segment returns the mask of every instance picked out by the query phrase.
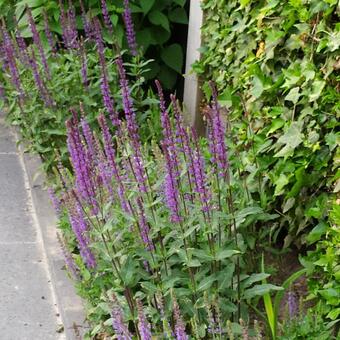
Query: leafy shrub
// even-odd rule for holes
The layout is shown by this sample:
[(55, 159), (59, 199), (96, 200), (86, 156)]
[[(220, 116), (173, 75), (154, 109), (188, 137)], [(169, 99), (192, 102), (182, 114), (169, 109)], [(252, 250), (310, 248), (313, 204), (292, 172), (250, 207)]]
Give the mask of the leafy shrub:
[[(74, 46), (68, 45), (67, 40), (73, 27), (64, 24), (63, 39), (66, 48), (56, 50), (57, 43), (49, 29), (50, 23), (45, 22), (44, 32), (38, 33), (37, 25), (33, 20), (29, 28), (35, 32), (31, 46), (27, 46), (20, 30), (14, 30), (15, 39), (11, 39), (5, 28), (3, 32), (4, 38), (1, 53), (2, 64), (4, 71), (0, 76), (1, 85), (4, 108), (9, 112), (9, 118), (13, 124), (19, 126), (24, 139), (30, 142), (31, 150), (40, 154), (44, 161), (44, 168), (50, 170), (56, 163), (55, 152), (59, 153), (63, 162), (67, 164), (66, 145), (66, 131), (64, 123), (69, 116), (68, 108), (76, 106), (81, 102), (90, 123), (96, 125), (96, 116), (99, 110), (104, 110), (111, 115), (115, 110), (120, 111), (122, 106), (119, 93), (118, 78), (115, 66), (110, 60), (116, 56), (116, 49), (111, 45), (104, 46), (102, 35), (102, 28), (98, 27), (92, 22), (92, 30), (95, 37), (90, 35), (80, 36), (73, 42)], [(145, 60), (138, 55), (131, 58), (128, 53), (124, 53), (124, 57), (129, 60), (127, 67), (129, 77), (134, 80), (134, 85), (131, 89), (131, 95), (134, 99), (134, 104), (141, 113), (138, 117), (138, 121), (142, 123), (141, 135), (144, 141), (157, 134), (157, 101), (146, 85), (145, 73), (149, 70), (150, 61)]]
[[(215, 94), (209, 115), (209, 139), (198, 138), (194, 131), (184, 128), (176, 98), (171, 97), (175, 118), (171, 120), (165, 106), (162, 90), (158, 84), (163, 135), (160, 145), (142, 146), (139, 135), (122, 61), (119, 57), (116, 61), (119, 70), (121, 90), (126, 121), (116, 122), (116, 134), (112, 137), (105, 116), (100, 114), (101, 137), (91, 131), (85, 118), (79, 119), (75, 110), (71, 120), (67, 122), (68, 146), (75, 178), (66, 175), (63, 169), (59, 168), (61, 192), (58, 198), (69, 221), (65, 220), (64, 234), (68, 244), (73, 244), (76, 248), (68, 255), (69, 269), (79, 266), (76, 275), (82, 277), (78, 288), (90, 305), (90, 319), (97, 325), (92, 331), (92, 337), (101, 332), (111, 334), (112, 323), (116, 336), (121, 331), (134, 333), (141, 332), (141, 312), (150, 321), (153, 335), (171, 338), (171, 328), (178, 339), (186, 339), (188, 333), (195, 338), (224, 338), (228, 332), (226, 321), (232, 322), (241, 318), (248, 320), (247, 305), (256, 297), (281, 288), (271, 284), (260, 284), (269, 275), (265, 273), (248, 274), (247, 257), (248, 250), (246, 217), (260, 218), (263, 224), (269, 218), (261, 215), (261, 211), (256, 203), (245, 200), (243, 190), (231, 191), (239, 186), (239, 182), (231, 184), (233, 159), (229, 159), (225, 142), (225, 128)], [(145, 327), (150, 331), (150, 325)]]
[[(203, 54), (202, 60), (195, 65), (194, 69), (206, 79), (215, 79), (221, 92), (219, 99), (222, 105), (231, 109), (233, 135), (239, 137), (239, 151), (241, 167), (244, 174), (252, 174), (253, 180), (249, 185), (251, 194), (261, 197), (262, 207), (277, 211), (281, 216), (276, 226), (266, 232), (272, 241), (279, 240), (285, 235), (284, 246), (294, 242), (299, 246), (306, 243), (306, 237), (311, 227), (324, 219), (327, 214), (327, 200), (332, 191), (339, 192), (339, 174), (336, 170), (339, 156), (336, 152), (339, 140), (337, 115), (339, 111), (339, 85), (338, 67), (339, 31), (337, 1), (275, 1), (236, 1), (203, 0), (202, 7), (205, 12), (205, 21), (202, 29), (204, 44), (201, 50)], [(206, 83), (203, 88), (208, 99), (211, 93)]]
[[(137, 34), (136, 36), (138, 45), (142, 48), (144, 57), (148, 59), (153, 59), (152, 67), (146, 76), (149, 79), (159, 78), (166, 88), (173, 88), (177, 81), (183, 70), (186, 38), (186, 26), (188, 22), (188, 18), (186, 8), (186, 0), (141, 0), (143, 1), (132, 0), (130, 5)], [(31, 32), (28, 26), (28, 17), (23, 15), (26, 4), (33, 8), (33, 14), (39, 29), (43, 30), (44, 25), (43, 18), (43, 11), (46, 11), (48, 15), (52, 32), (61, 34), (63, 30), (61, 20), (60, 3), (64, 3), (66, 11), (69, 8), (67, 0), (61, 1), (56, 0), (40, 1), (24, 0), (15, 4), (15, 13), (19, 21), (19, 26), (24, 37), (31, 37)], [(107, 27), (104, 33), (105, 40), (110, 43), (114, 41), (124, 49), (128, 46), (124, 31), (124, 22), (122, 15), (124, 7), (123, 0), (107, 1), (107, 11), (114, 33), (114, 39), (112, 34), (112, 30)], [(98, 0), (94, 1), (90, 0), (79, 0), (71, 2), (75, 9), (77, 29), (84, 30), (84, 26), (81, 2), (88, 18), (96, 16), (102, 16), (102, 5), (105, 1)], [(8, 16), (9, 28), (13, 27), (12, 19), (10, 15), (14, 14), (14, 6), (7, 6), (12, 8)], [(5, 12), (7, 1), (4, 1), (3, 7)], [(182, 33), (174, 35), (178, 32)]]

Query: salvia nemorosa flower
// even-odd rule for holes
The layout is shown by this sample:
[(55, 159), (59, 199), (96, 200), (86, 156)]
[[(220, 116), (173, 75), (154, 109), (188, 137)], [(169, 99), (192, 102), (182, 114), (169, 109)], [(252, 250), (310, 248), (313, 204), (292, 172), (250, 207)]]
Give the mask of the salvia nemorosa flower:
[(62, 35), (63, 43), (65, 48), (69, 48), (69, 43), (68, 28), (67, 15), (66, 17), (65, 9), (64, 5), (63, 0), (59, 0), (60, 16), (60, 20), (62, 31)]
[(177, 301), (175, 297), (173, 297), (173, 313), (175, 321), (175, 336), (177, 340), (188, 340), (188, 335), (186, 334), (185, 325), (182, 319), (179, 306)]
[[(89, 246), (89, 239), (87, 235), (89, 228), (88, 224), (86, 220), (81, 206), (77, 199), (73, 198), (68, 201), (68, 208), (70, 223), (73, 231), (76, 237), (80, 252), (81, 257), (88, 268), (96, 268), (96, 261), (94, 255), (91, 250)], [(76, 192), (71, 195), (76, 196)]]
[(207, 213), (210, 211), (210, 206), (209, 202), (211, 198), (211, 194), (208, 188), (208, 186), (205, 169), (205, 162), (200, 150), (197, 133), (193, 128), (192, 133), (194, 144), (194, 148), (192, 160), (192, 170), (194, 181), (194, 187), (197, 194), (199, 195), (202, 206), (202, 210)]
[(36, 57), (33, 46), (31, 46), (31, 52), (29, 58), (29, 63), (32, 70), (33, 75), (35, 82), (36, 85), (39, 91), (41, 97), (45, 105), (45, 106), (49, 107), (53, 106), (53, 101), (50, 96), (46, 87), (46, 86), (43, 81), (39, 71), (37, 62), (36, 61)]
[(132, 340), (132, 336), (129, 331), (127, 326), (124, 322), (123, 312), (121, 307), (116, 297), (113, 294), (113, 298), (112, 319), (112, 325), (116, 336), (118, 340)]
[(151, 340), (152, 338), (151, 330), (151, 326), (146, 317), (144, 313), (142, 302), (139, 300), (138, 299), (136, 305), (137, 303), (138, 319), (138, 328), (141, 338), (141, 340)]
[(176, 139), (173, 133), (170, 119), (169, 114), (166, 108), (163, 91), (160, 83), (157, 79), (155, 82), (157, 87), (160, 102), (161, 118), (161, 123), (163, 130), (163, 144), (167, 147), (170, 159), (171, 159), (171, 165), (173, 168), (173, 172), (177, 180), (179, 176), (179, 171), (178, 152), (176, 144)]
[(93, 171), (92, 172), (93, 163), (84, 141), (80, 133), (78, 126), (77, 114), (75, 110), (71, 109), (73, 115), (72, 119), (66, 122), (67, 130), (67, 143), (76, 180), (76, 185), (77, 189), (81, 196), (93, 209), (94, 214), (98, 209), (98, 203), (96, 199), (96, 184), (94, 180)]
[(47, 191), (48, 191), (49, 197), (55, 211), (59, 216), (61, 212), (61, 204), (60, 199), (56, 196), (55, 192), (52, 187), (49, 187)]
[(27, 46), (25, 41), (21, 34), (16, 17), (14, 16), (13, 20), (14, 20), (16, 31), (15, 30), (15, 35), (19, 52), (18, 56), (23, 65), (29, 66), (29, 59), (27, 51)]
[(68, 32), (68, 39), (69, 47), (74, 49), (78, 49), (79, 45), (78, 40), (78, 34), (76, 24), (76, 15), (74, 6), (72, 0), (69, 0), (68, 3), (67, 20), (68, 24), (67, 28)]
[(81, 40), (80, 44), (80, 48), (81, 66), (81, 75), (83, 84), (86, 89), (88, 88), (88, 82), (89, 84), (87, 73), (87, 56), (86, 51), (83, 40)]
[(34, 43), (37, 47), (39, 52), (42, 63), (47, 77), (49, 80), (51, 77), (50, 72), (45, 53), (43, 47), (38, 30), (33, 17), (32, 14), (30, 7), (26, 7), (30, 29), (32, 33)]
[(114, 33), (113, 32), (113, 28), (111, 20), (109, 14), (107, 6), (106, 0), (101, 0), (101, 4), (102, 12), (104, 20), (105, 25), (108, 30), (109, 30), (110, 34)]
[(129, 48), (132, 55), (135, 56), (137, 55), (137, 46), (135, 32), (132, 18), (131, 11), (129, 7), (129, 0), (124, 0), (124, 8), (123, 17), (125, 25), (126, 31), (126, 36)]
[(151, 239), (150, 238), (150, 229), (145, 215), (145, 211), (144, 211), (142, 199), (140, 197), (137, 199), (138, 211), (138, 221), (141, 238), (145, 246), (148, 251), (152, 251), (154, 250), (154, 246)]
[(290, 318), (292, 318), (297, 315), (298, 309), (298, 305), (297, 300), (295, 294), (291, 291), (289, 291), (288, 294), (287, 304), (288, 306), (288, 313)]
[(228, 160), (227, 149), (225, 141), (226, 129), (225, 124), (221, 116), (221, 112), (217, 97), (217, 90), (215, 85), (213, 82), (209, 82), (212, 92), (212, 105), (209, 120), (209, 142), (210, 150), (212, 154), (212, 161), (216, 166), (218, 170), (219, 175), (225, 178), (227, 174), (227, 170), (229, 166)]
[(103, 140), (105, 153), (110, 167), (111, 172), (116, 182), (118, 195), (119, 197), (122, 209), (126, 212), (131, 212), (131, 208), (126, 198), (125, 189), (122, 180), (115, 158), (115, 153), (112, 142), (112, 137), (110, 133), (107, 125), (106, 120), (103, 114), (98, 116), (98, 121), (102, 131)]
[(22, 89), (22, 87), (19, 74), (17, 67), (15, 55), (15, 50), (11, 39), (5, 27), (2, 31), (3, 39), (3, 49), (5, 60), (5, 67), (8, 67), (10, 75), (11, 75), (11, 81), (13, 85), (19, 94), (20, 97), (23, 97), (24, 93)]
[(53, 35), (51, 31), (49, 26), (47, 13), (45, 9), (43, 12), (44, 24), (44, 29), (47, 40), (52, 53), (55, 55), (57, 51), (56, 46)]
[(128, 135), (129, 133), (130, 142), (133, 151), (132, 160), (134, 168), (133, 171), (135, 175), (139, 188), (143, 192), (147, 191), (146, 181), (147, 183), (147, 177), (146, 175), (142, 157), (140, 139), (138, 131), (138, 125), (137, 125), (135, 112), (133, 108), (132, 101), (128, 84), (125, 71), (121, 57), (118, 57), (116, 61), (119, 73), (120, 79), (120, 87), (121, 89), (123, 106), (126, 120)]
[(167, 148), (164, 145), (163, 149), (165, 160), (166, 171), (164, 183), (164, 192), (166, 203), (170, 212), (170, 220), (174, 223), (178, 223), (182, 221), (180, 213), (180, 203), (178, 183), (176, 177), (176, 173), (174, 172), (174, 168)]
[(80, 271), (73, 258), (71, 253), (70, 252), (67, 248), (64, 242), (59, 233), (57, 233), (57, 237), (60, 245), (66, 266), (71, 273), (75, 279), (79, 279), (79, 273)]
[(92, 37), (90, 24), (86, 14), (85, 6), (84, 5), (83, 0), (81, 0), (79, 1), (81, 10), (81, 15), (83, 24), (84, 32), (85, 30), (85, 35), (87, 38), (91, 38)]

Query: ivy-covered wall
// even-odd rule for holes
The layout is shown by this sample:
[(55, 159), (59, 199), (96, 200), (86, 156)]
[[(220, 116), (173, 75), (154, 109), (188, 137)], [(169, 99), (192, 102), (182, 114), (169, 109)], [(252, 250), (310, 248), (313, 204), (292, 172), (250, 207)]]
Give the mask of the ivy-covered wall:
[[(337, 0), (202, 0), (202, 6), (205, 16), (205, 22), (202, 31), (204, 42), (201, 50), (203, 55), (202, 60), (194, 65), (194, 69), (202, 76), (203, 80), (214, 79), (220, 91), (220, 103), (228, 109), (232, 128), (232, 136), (238, 136), (237, 152), (240, 157), (240, 170), (254, 174), (254, 183), (248, 183), (252, 195), (260, 195), (262, 204), (281, 214), (280, 223), (268, 232), (273, 238), (284, 234), (284, 244), (288, 246), (293, 240), (298, 244), (304, 243), (307, 230), (316, 224), (321, 228), (328, 214), (329, 202), (340, 188), (339, 175), (339, 135), (336, 131), (339, 127), (340, 95), (339, 71), (340, 67), (339, 47), (340, 41), (339, 9)], [(209, 87), (204, 83), (203, 92), (209, 97)]]

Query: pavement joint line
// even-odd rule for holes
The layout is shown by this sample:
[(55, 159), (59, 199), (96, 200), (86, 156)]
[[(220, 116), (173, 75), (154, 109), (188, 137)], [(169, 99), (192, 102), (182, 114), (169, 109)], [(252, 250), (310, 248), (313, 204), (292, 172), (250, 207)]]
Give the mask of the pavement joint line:
[[(46, 249), (43, 239), (42, 233), (34, 204), (33, 203), (33, 199), (31, 189), (27, 190), (27, 188), (30, 188), (30, 184), (28, 174), (27, 174), (22, 152), (20, 151), (18, 154), (18, 156), (23, 175), (24, 182), (28, 199), (28, 201), (32, 207), (30, 212), (31, 214), (33, 225), (35, 226), (37, 234), (37, 239), (39, 242), (41, 247), (42, 253), (43, 262), (46, 275), (49, 281), (52, 281), (52, 277)], [(54, 308), (55, 308), (55, 313), (58, 323), (62, 325), (62, 322), (59, 309), (57, 304), (58, 300), (57, 301), (56, 293), (52, 286), (50, 290)], [(56, 334), (56, 340), (66, 340), (66, 336), (64, 332), (64, 334)], [(18, 136), (15, 132), (15, 138), (18, 142)]]
[(7, 152), (0, 152), (0, 156), (3, 155), (13, 155), (17, 156), (20, 155), (16, 152), (11, 151)]
[(0, 241), (0, 245), (31, 245), (40, 244), (40, 242), (30, 241), (16, 241), (4, 242)]

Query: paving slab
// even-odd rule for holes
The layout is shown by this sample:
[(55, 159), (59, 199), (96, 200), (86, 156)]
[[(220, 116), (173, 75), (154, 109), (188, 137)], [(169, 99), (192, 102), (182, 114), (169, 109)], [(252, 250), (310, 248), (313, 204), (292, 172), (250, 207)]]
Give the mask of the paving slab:
[(3, 119), (0, 118), (0, 318), (1, 340), (61, 340), (66, 338), (64, 333), (57, 332), (62, 322), (51, 280), (46, 253), (32, 203), (27, 177), (25, 174), (22, 159), (16, 148), (15, 138), (12, 130), (3, 124)]

